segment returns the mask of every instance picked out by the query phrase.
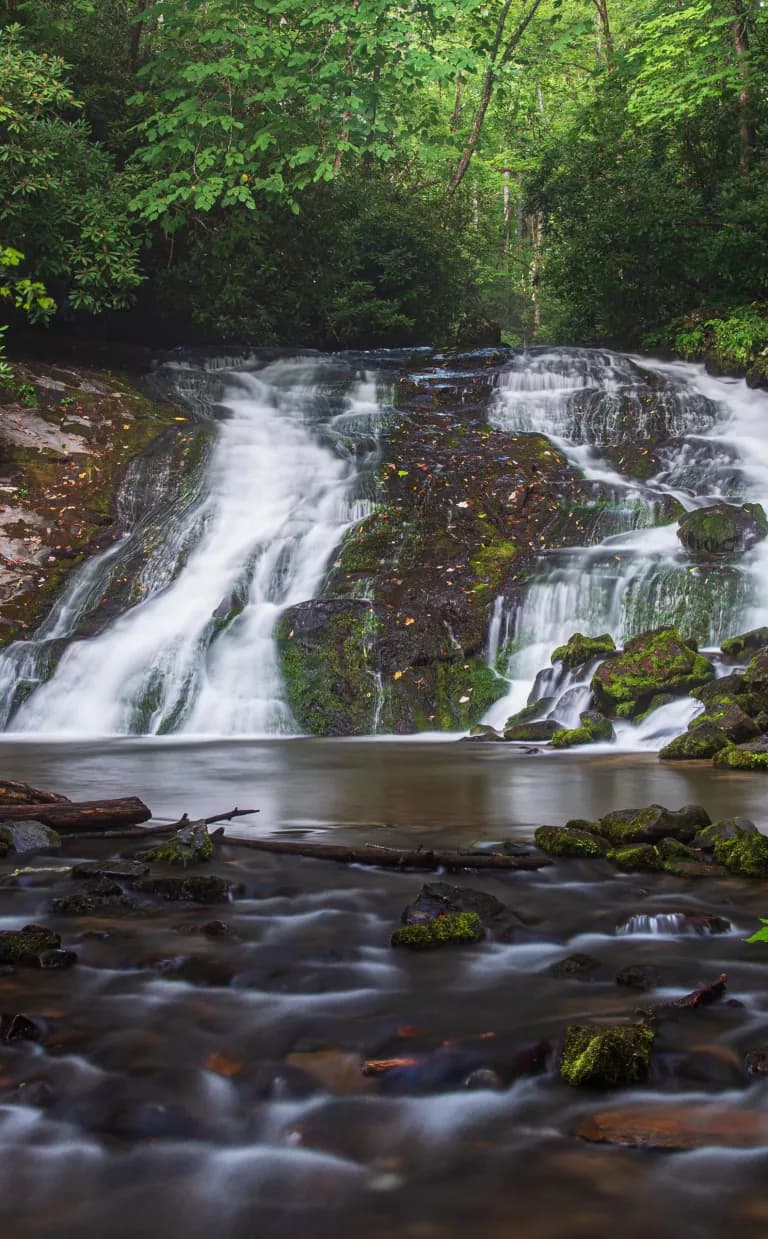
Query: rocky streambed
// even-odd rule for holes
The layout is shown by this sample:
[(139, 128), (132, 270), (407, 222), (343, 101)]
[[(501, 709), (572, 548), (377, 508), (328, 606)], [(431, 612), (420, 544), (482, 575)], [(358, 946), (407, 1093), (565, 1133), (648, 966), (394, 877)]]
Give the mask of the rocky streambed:
[[(352, 1236), (363, 1227), (374, 1236), (510, 1235), (627, 1235), (758, 1236), (765, 1227), (766, 1111), (766, 942), (747, 943), (765, 913), (764, 882), (725, 868), (715, 881), (663, 870), (627, 873), (600, 855), (546, 857), (535, 845), (532, 832), (516, 830), (483, 849), (540, 859), (540, 870), (417, 874), (267, 854), (224, 840), (175, 866), (172, 848), (153, 856), (157, 841), (65, 839), (48, 853), (8, 853), (0, 863), (0, 1171), (6, 1226), (17, 1236), (197, 1235)], [(715, 830), (703, 809), (652, 809), (612, 817), (667, 838)]]

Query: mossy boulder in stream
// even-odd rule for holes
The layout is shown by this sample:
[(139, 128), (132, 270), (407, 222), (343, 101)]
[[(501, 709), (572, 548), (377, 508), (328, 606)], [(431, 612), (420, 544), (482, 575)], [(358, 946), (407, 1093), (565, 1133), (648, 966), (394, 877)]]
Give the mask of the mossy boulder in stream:
[(560, 1064), (560, 1075), (568, 1084), (607, 1087), (630, 1085), (642, 1081), (647, 1074), (654, 1037), (653, 1029), (645, 1025), (624, 1024), (611, 1026), (595, 1025), (572, 1025), (567, 1029)]
[(62, 843), (60, 835), (53, 829), (39, 822), (6, 820), (0, 822), (0, 858), (10, 853), (28, 854), (60, 850)]
[(209, 861), (213, 854), (213, 844), (209, 834), (206, 820), (202, 820), (195, 822), (191, 822), (155, 848), (142, 855), (145, 861), (184, 866)]
[(592, 679), (591, 688), (599, 709), (609, 717), (634, 718), (643, 711), (657, 694), (664, 693), (680, 696), (713, 679), (714, 670), (710, 662), (686, 641), (676, 629), (667, 627), (657, 629), (641, 634), (627, 642), (622, 652), (601, 664)]
[(768, 647), (768, 627), (760, 627), (724, 640), (721, 645), (722, 652), (728, 659), (742, 659), (750, 656), (762, 648)]
[(660, 840), (671, 838), (688, 844), (701, 829), (711, 824), (711, 819), (706, 809), (698, 805), (686, 805), (675, 812), (655, 803), (645, 808), (616, 810), (602, 817), (596, 826), (599, 833), (617, 846), (639, 843), (655, 843)]
[(58, 948), (61, 944), (60, 936), (46, 927), (30, 924), (19, 930), (7, 931), (0, 931), (0, 965), (13, 965), (36, 964), (40, 953)]
[(552, 748), (568, 748), (592, 744), (602, 741), (608, 741), (614, 739), (614, 731), (611, 721), (596, 711), (585, 711), (580, 716), (580, 727), (556, 731), (552, 737)]
[(556, 735), (562, 732), (561, 724), (554, 720), (542, 720), (535, 722), (518, 724), (505, 728), (503, 735), (504, 740), (522, 742), (541, 742), (552, 741)]
[(714, 850), (715, 860), (740, 876), (762, 878), (768, 877), (768, 838), (760, 834), (743, 834), (735, 838), (719, 840), (715, 845)]
[(608, 854), (608, 860), (612, 860), (617, 869), (622, 869), (627, 873), (652, 872), (663, 868), (664, 862), (657, 848), (649, 843), (633, 843), (628, 847), (612, 848)]
[(685, 549), (692, 555), (719, 555), (743, 552), (768, 535), (768, 519), (761, 505), (750, 503), (739, 506), (723, 503), (716, 504), (688, 512), (681, 518), (678, 527), (678, 536)]
[(737, 745), (730, 744), (718, 752), (713, 759), (713, 765), (733, 770), (752, 771), (768, 771), (768, 740), (762, 739), (749, 744)]
[(608, 849), (608, 844), (604, 838), (585, 830), (564, 826), (553, 826), (543, 825), (536, 829), (534, 837), (536, 845), (548, 854), (557, 857), (592, 858), (603, 856)]
[(405, 925), (394, 931), (391, 940), (392, 947), (404, 947), (414, 950), (428, 949), (448, 945), (460, 945), (478, 942), (483, 938), (483, 931), (479, 915), (474, 912), (460, 912), (435, 917), (423, 923)]
[(589, 637), (577, 632), (572, 635), (565, 644), (556, 648), (551, 655), (552, 664), (561, 663), (564, 669), (569, 671), (603, 655), (609, 654), (616, 651), (615, 643), (611, 635), (607, 633), (597, 637)]
[(663, 760), (703, 760), (711, 758), (730, 743), (729, 735), (713, 722), (704, 721), (694, 728), (672, 740), (660, 750), (659, 757)]

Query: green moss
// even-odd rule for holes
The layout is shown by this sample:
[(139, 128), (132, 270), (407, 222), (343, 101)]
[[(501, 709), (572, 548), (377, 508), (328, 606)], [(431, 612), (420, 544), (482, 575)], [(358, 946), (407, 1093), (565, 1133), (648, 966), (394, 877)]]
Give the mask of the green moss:
[(462, 912), (436, 917), (424, 923), (400, 927), (392, 934), (391, 943), (392, 947), (405, 947), (418, 950), (447, 945), (473, 943), (480, 941), (483, 935), (480, 918), (476, 912)]
[(559, 726), (554, 720), (541, 720), (537, 722), (524, 723), (505, 728), (504, 739), (508, 741), (527, 742), (545, 742), (551, 740), (560, 731)]
[[(634, 722), (638, 725), (647, 719), (653, 713), (657, 710), (673, 702), (675, 699), (672, 694), (662, 693), (653, 697), (649, 703), (646, 709), (639, 714), (634, 714)], [(632, 710), (631, 705), (628, 709)]]
[(210, 861), (213, 855), (213, 843), (205, 828), (204, 833), (200, 831), (199, 836), (186, 839), (179, 835), (175, 835), (153, 850), (145, 854), (144, 859), (148, 861), (183, 866)]
[(551, 743), (553, 748), (567, 748), (596, 743), (602, 741), (611, 740), (613, 736), (613, 728), (609, 720), (601, 717), (596, 712), (590, 711), (581, 715), (581, 726), (577, 728), (557, 730), (553, 735)]
[(276, 636), (287, 701), (300, 727), (313, 735), (365, 734), (372, 731), (376, 700), (375, 668), (369, 664), (369, 649), (379, 630), (380, 622), (373, 608), (340, 609), (328, 615), (318, 636), (304, 639), (293, 632), (290, 612), (277, 623)]
[(565, 644), (556, 648), (551, 655), (551, 663), (562, 662), (565, 670), (570, 670), (604, 654), (608, 654), (616, 650), (615, 643), (611, 635), (607, 633), (597, 637), (589, 637), (577, 632), (571, 636)]
[(0, 931), (0, 964), (5, 965), (22, 964), (37, 957), (42, 951), (59, 948), (61, 941), (59, 935), (43, 926), (29, 925), (18, 931)]
[(475, 585), (488, 590), (497, 590), (507, 571), (517, 556), (519, 549), (511, 542), (498, 538), (481, 546), (469, 559), (470, 566), (476, 578), (480, 578)]
[(560, 1065), (560, 1076), (571, 1085), (619, 1086), (639, 1082), (647, 1075), (654, 1036), (653, 1030), (645, 1025), (618, 1025), (607, 1027), (596, 1025), (572, 1025), (567, 1030)]
[(680, 841), (672, 837), (664, 837), (656, 846), (658, 852), (664, 860), (683, 859), (695, 859), (695, 854), (693, 849)]
[(768, 520), (761, 505), (749, 503), (739, 506), (719, 503), (710, 507), (697, 509), (686, 513), (679, 521), (678, 535), (686, 550), (694, 554), (727, 554), (746, 549), (756, 541), (768, 536)]
[(566, 827), (550, 826), (541, 826), (536, 829), (534, 837), (536, 845), (550, 855), (558, 857), (598, 857), (604, 855), (607, 849), (606, 841), (585, 831)]
[(714, 755), (713, 762), (715, 766), (734, 770), (753, 771), (761, 771), (768, 770), (768, 751), (752, 751), (731, 744)]
[(591, 687), (599, 707), (608, 714), (631, 718), (642, 712), (654, 697), (663, 691), (679, 695), (714, 678), (714, 669), (707, 659), (692, 648), (675, 628), (665, 628), (642, 634), (628, 642), (621, 654), (601, 664), (592, 680)]
[(638, 844), (630, 846), (611, 850), (607, 853), (607, 858), (615, 863), (619, 869), (629, 872), (640, 871), (657, 871), (662, 869), (663, 864), (662, 858), (656, 848), (649, 844)]
[(704, 760), (712, 757), (730, 744), (729, 736), (712, 722), (704, 721), (692, 730), (674, 739), (660, 750), (659, 757), (663, 760)]
[(555, 697), (548, 697), (538, 699), (506, 719), (505, 730), (518, 725), (539, 720), (546, 715), (555, 703)]
[(726, 656), (735, 658), (747, 653), (753, 653), (762, 648), (768, 646), (768, 627), (761, 627), (725, 640), (721, 643), (721, 650)]
[(746, 834), (736, 838), (716, 841), (714, 848), (715, 860), (741, 876), (761, 878), (768, 877), (768, 838), (759, 834)]

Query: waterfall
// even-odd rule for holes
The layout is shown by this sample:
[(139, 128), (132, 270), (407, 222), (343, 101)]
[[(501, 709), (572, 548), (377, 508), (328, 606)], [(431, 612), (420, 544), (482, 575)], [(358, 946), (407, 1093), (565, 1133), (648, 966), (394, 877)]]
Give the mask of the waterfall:
[[(27, 696), (10, 722), (13, 730), (75, 735), (182, 732), (240, 735), (297, 731), (284, 700), (272, 629), (282, 608), (316, 595), (331, 556), (347, 528), (370, 510), (363, 465), (376, 453), (376, 434), (382, 413), (373, 376), (355, 377), (348, 367), (327, 357), (278, 359), (259, 371), (178, 367), (174, 382), (203, 413), (219, 417), (218, 431), (196, 500), (176, 512), (154, 554), (142, 569), (141, 587), (146, 596), (97, 636), (70, 643), (51, 678)], [(73, 632), (72, 617), (81, 615), (91, 579), (103, 580), (118, 552), (114, 547), (84, 568), (54, 620), (55, 632)], [(3, 656), (0, 679), (19, 678), (14, 647)]]
[[(496, 600), (492, 618), (494, 666), (503, 665), (505, 644), (498, 634), (507, 633), (505, 676), (509, 682), (508, 694), (491, 708), (484, 721), (497, 727), (529, 701), (546, 694), (536, 673), (548, 664), (552, 650), (578, 629), (591, 635), (610, 631), (618, 645), (649, 628), (673, 623), (711, 649), (732, 632), (766, 622), (768, 615), (768, 548), (764, 542), (734, 564), (694, 564), (681, 549), (674, 524), (662, 524), (666, 503), (676, 500), (687, 510), (719, 500), (765, 502), (768, 494), (768, 404), (764, 393), (750, 391), (742, 381), (713, 378), (701, 367), (679, 362), (660, 362), (592, 350), (541, 348), (517, 354), (501, 374), (490, 421), (503, 429), (546, 434), (586, 479), (610, 488), (612, 517), (591, 522), (592, 545), (544, 554), (521, 601)], [(620, 727), (621, 747), (659, 748), (697, 712), (695, 703), (687, 702), (683, 710), (667, 707), (665, 717), (644, 728)], [(661, 438), (660, 467), (655, 476), (641, 482), (621, 475), (612, 464), (616, 448), (656, 443)], [(557, 717), (567, 724), (573, 718), (576, 685), (571, 685), (569, 698), (558, 706)], [(585, 690), (591, 668), (580, 672)]]

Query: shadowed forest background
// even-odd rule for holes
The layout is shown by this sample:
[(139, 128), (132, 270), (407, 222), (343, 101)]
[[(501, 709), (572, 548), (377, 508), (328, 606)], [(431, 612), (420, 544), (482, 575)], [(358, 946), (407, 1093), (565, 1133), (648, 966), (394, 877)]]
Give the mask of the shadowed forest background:
[(507, 343), (608, 341), (710, 356), (723, 365), (765, 371), (768, 186), (766, 151), (768, 16), (760, 0), (504, 0), (330, 0), (313, 6), (290, 0), (5, 0), (0, 17), (0, 184), (5, 319), (95, 329), (157, 341), (245, 339), (255, 344), (356, 345), (495, 341), (497, 324)]

